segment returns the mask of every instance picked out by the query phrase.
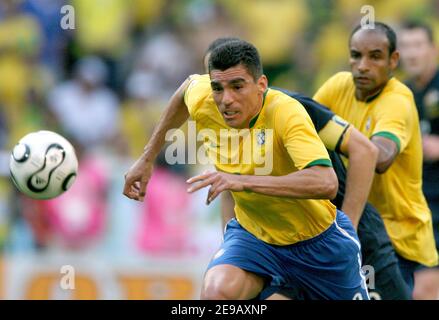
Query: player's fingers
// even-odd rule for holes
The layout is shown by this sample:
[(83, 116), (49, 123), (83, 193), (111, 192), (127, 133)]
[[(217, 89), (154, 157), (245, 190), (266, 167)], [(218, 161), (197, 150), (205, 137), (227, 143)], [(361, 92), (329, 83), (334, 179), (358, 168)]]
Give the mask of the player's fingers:
[(207, 200), (207, 204), (209, 205), (221, 192), (225, 190), (225, 189), (223, 185), (218, 185), (210, 189), (212, 190), (209, 194)]
[(189, 184), (191, 184), (198, 181), (204, 180), (210, 177), (215, 172), (212, 172), (206, 171), (202, 173), (202, 174), (192, 177), (186, 181)]
[(133, 189), (137, 191), (141, 190), (140, 189), (140, 183), (139, 181), (135, 181), (132, 186)]
[(213, 176), (203, 180), (202, 180), (191, 182), (193, 183), (198, 182), (198, 184), (190, 186), (187, 190), (188, 193), (192, 193), (201, 189), (211, 184), (215, 181), (215, 177)]
[(208, 205), (210, 204), (212, 200), (211, 199), (212, 195), (215, 191), (217, 187), (217, 183), (213, 183), (209, 189), (208, 192), (206, 202), (207, 206)]
[(148, 181), (148, 179), (147, 178), (143, 178), (140, 182), (138, 191), (139, 199), (137, 200), (142, 201), (143, 201), (146, 193), (146, 189)]
[(126, 174), (125, 177), (125, 182), (123, 192), (123, 194), (129, 198), (131, 198), (131, 199), (133, 198), (129, 195), (131, 195), (131, 191), (132, 183), (129, 179), (128, 180)]
[(136, 200), (137, 198), (137, 192), (130, 187), (130, 190), (126, 191), (124, 191), (124, 195), (130, 199)]

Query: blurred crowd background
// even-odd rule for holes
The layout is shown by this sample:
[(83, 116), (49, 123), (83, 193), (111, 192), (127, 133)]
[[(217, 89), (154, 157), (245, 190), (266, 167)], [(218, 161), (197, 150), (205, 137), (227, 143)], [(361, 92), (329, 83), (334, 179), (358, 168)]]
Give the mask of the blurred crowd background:
[[(163, 160), (158, 161), (144, 204), (131, 201), (122, 196), (123, 175), (143, 149), (160, 114), (173, 92), (190, 73), (203, 73), (202, 58), (209, 43), (220, 36), (237, 36), (252, 42), (259, 49), (270, 84), (301, 92), (312, 96), (316, 88), (335, 72), (348, 69), (348, 52), (347, 41), (352, 27), (361, 21), (363, 4), (373, 6), (376, 19), (396, 27), (407, 18), (423, 19), (439, 35), (439, 2), (434, 0), (394, 0), (388, 1), (330, 0), (86, 0), (0, 0), (0, 251), (3, 258), (0, 263), (0, 297), (11, 298), (44, 297), (62, 297), (62, 293), (45, 295), (33, 287), (34, 295), (18, 293), (13, 284), (22, 277), (17, 270), (35, 271), (34, 267), (14, 268), (31, 257), (46, 276), (43, 266), (53, 256), (57, 257), (51, 266), (54, 279), (60, 276), (56, 264), (63, 264), (63, 257), (74, 257), (84, 265), (101, 264), (98, 274), (118, 265), (129, 274), (151, 269), (156, 279), (161, 265), (169, 266), (168, 278), (180, 269), (180, 261), (193, 261), (192, 269), (202, 272), (221, 241), (221, 226), (218, 200), (206, 207), (204, 192), (189, 196), (186, 192), (185, 179), (205, 169), (198, 166), (167, 165)], [(34, 201), (18, 193), (9, 178), (8, 162), (11, 149), (25, 133), (42, 129), (56, 131), (70, 140), (76, 149), (80, 165), (77, 181), (69, 192), (52, 201)], [(69, 4), (74, 10), (74, 29), (62, 28), (60, 23), (67, 11), (60, 9)], [(197, 298), (196, 285), (192, 291), (174, 279), (187, 296), (177, 293), (177, 297)], [(172, 297), (162, 284), (150, 290), (160, 294), (147, 297)], [(143, 295), (125, 295), (113, 296), (100, 293), (93, 298), (135, 298)], [(201, 278), (202, 274), (197, 271), (194, 277)]]

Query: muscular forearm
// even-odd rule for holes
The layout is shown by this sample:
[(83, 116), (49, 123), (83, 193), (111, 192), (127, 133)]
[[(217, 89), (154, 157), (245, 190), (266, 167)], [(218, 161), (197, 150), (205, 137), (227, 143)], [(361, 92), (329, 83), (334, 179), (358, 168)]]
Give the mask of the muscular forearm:
[(268, 195), (286, 197), (308, 199), (306, 198), (319, 199), (331, 199), (335, 197), (338, 187), (338, 181), (332, 168), (316, 166), (302, 170), (283, 176), (241, 176), (244, 190)]
[(165, 142), (166, 133), (171, 129), (178, 128), (190, 117), (186, 106), (184, 102), (184, 90), (186, 89), (188, 81), (185, 81), (181, 86), (174, 94), (171, 98), (167, 107), (162, 114), (158, 123), (154, 130), (154, 131), (150, 140), (146, 146), (142, 155), (142, 158), (148, 161), (153, 161), (159, 153)]
[(380, 174), (385, 173), (391, 165), (395, 159), (398, 154), (398, 149), (396, 143), (390, 139), (378, 136), (374, 136), (371, 140), (378, 149), (378, 156), (376, 164), (376, 172)]
[(345, 195), (341, 209), (349, 216), (354, 226), (357, 227), (367, 200), (375, 173), (375, 169), (379, 151), (377, 147), (366, 137), (356, 129), (351, 126), (348, 138), (344, 140), (341, 146), (341, 151), (350, 158), (347, 170), (346, 185)]
[(370, 189), (373, 181), (378, 151), (376, 148), (369, 151), (366, 149), (361, 149), (354, 153), (353, 152), (349, 158), (349, 163), (347, 172), (346, 187), (345, 195), (342, 206), (342, 211), (348, 215), (355, 227), (357, 227), (369, 195)]

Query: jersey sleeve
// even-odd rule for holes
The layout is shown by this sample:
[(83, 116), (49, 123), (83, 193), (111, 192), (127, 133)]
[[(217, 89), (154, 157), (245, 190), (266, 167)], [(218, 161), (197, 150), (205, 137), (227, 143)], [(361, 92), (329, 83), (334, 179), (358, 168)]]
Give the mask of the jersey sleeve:
[(300, 102), (307, 112), (311, 119), (317, 131), (320, 131), (331, 119), (335, 114), (330, 110), (321, 104), (311, 98), (300, 93), (289, 91), (285, 89), (275, 88)]
[(402, 95), (393, 94), (385, 97), (377, 104), (374, 113), (374, 118), (378, 120), (371, 135), (372, 136), (381, 136), (389, 139), (395, 142), (398, 148), (398, 152), (402, 152), (407, 145), (411, 137), (410, 135), (414, 122), (418, 120), (412, 115), (410, 102), (408, 98)]
[(331, 108), (331, 104), (335, 101), (335, 94), (337, 90), (335, 90), (337, 81), (336, 80), (337, 74), (329, 79), (319, 88), (315, 94), (314, 93), (313, 99), (319, 103), (328, 107)]
[(334, 151), (340, 154), (340, 148), (342, 144), (346, 144), (349, 138), (350, 124), (346, 121), (337, 115), (333, 115), (333, 116), (326, 124), (318, 133), (320, 138), (323, 142), (325, 146), (328, 150)]
[(286, 103), (279, 107), (275, 115), (276, 129), (278, 131), (283, 144), (298, 170), (317, 165), (328, 166), (332, 166), (328, 153), (323, 143), (320, 139), (310, 118), (302, 105), (291, 98), (291, 102)]
[(196, 112), (198, 108), (202, 105), (205, 100), (211, 93), (210, 80), (209, 75), (201, 75), (195, 74), (188, 77), (189, 82), (185, 91), (184, 96), (184, 101), (188, 109), (190, 115), (194, 120), (196, 117)]
[(277, 89), (300, 102), (309, 115), (314, 126), (325, 146), (328, 150), (333, 151), (340, 152), (340, 147), (342, 144), (347, 142), (349, 135), (349, 123), (340, 117), (323, 105), (311, 98), (299, 93), (290, 91), (283, 89)]

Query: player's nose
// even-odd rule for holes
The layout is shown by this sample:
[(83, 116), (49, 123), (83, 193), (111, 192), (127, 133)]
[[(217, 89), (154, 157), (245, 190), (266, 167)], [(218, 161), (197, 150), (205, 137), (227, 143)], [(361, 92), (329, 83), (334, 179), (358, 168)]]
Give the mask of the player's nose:
[(234, 101), (233, 96), (229, 90), (224, 90), (223, 96), (222, 97), (222, 101), (221, 101), (224, 106), (230, 106), (233, 102)]
[(367, 59), (363, 57), (364, 58), (361, 58), (359, 62), (357, 67), (359, 72), (364, 73), (368, 71), (369, 71), (369, 65)]

